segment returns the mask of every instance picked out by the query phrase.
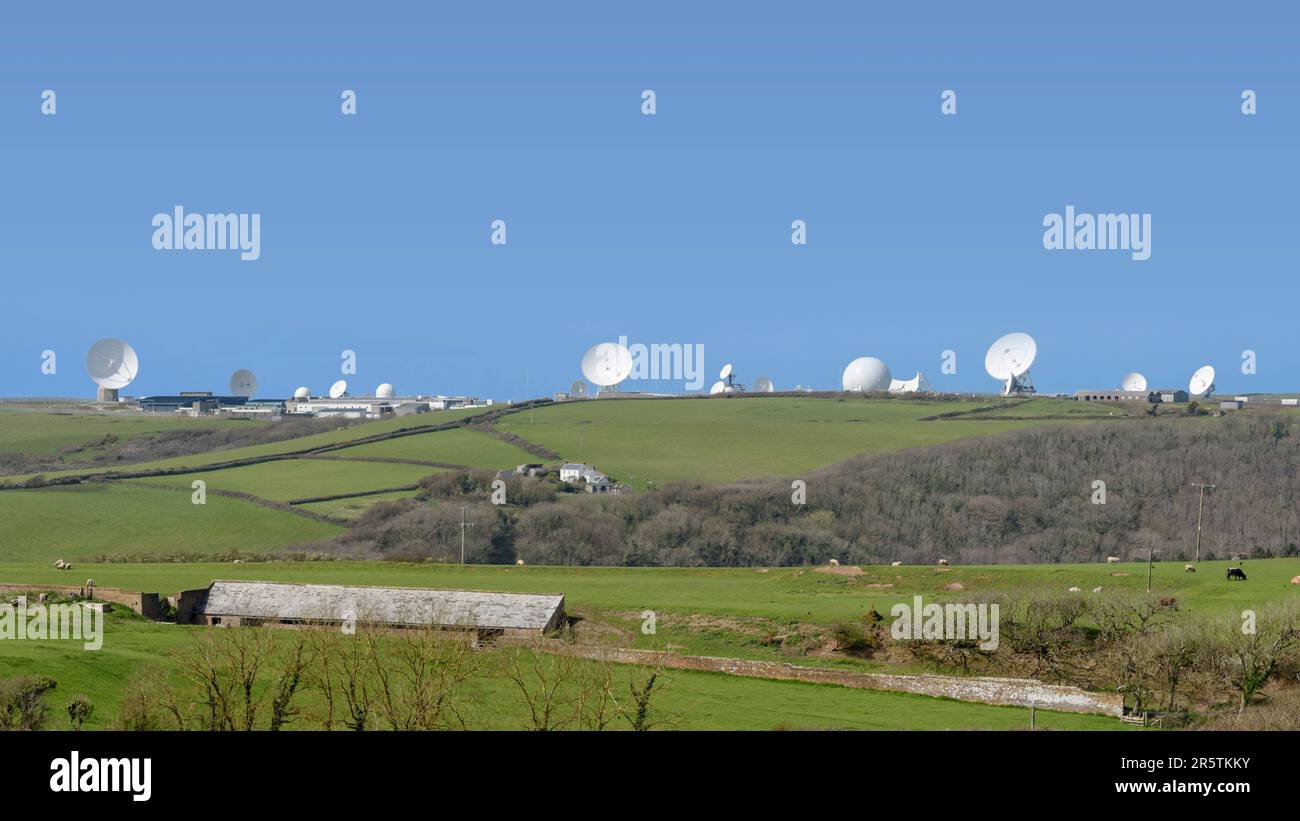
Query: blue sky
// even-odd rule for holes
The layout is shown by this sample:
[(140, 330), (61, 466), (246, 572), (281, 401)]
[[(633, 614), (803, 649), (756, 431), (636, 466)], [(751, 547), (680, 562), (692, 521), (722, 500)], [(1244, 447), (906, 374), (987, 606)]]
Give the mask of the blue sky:
[[(233, 369), (253, 368), (267, 395), (285, 395), (301, 383), (321, 392), (338, 376), (341, 350), (358, 352), (357, 388), (393, 381), (401, 392), (468, 393), (504, 399), (568, 388), (585, 348), (602, 340), (704, 344), (708, 376), (731, 360), (742, 377), (835, 388), (849, 359), (874, 354), (904, 378), (922, 369), (940, 390), (995, 391), (981, 364), (985, 348), (1002, 332), (1027, 330), (1040, 342), (1033, 373), (1041, 391), (1115, 386), (1127, 370), (1142, 370), (1154, 385), (1182, 386), (1198, 364), (1216, 364), (1220, 392), (1300, 390), (1296, 313), (1300, 11), (1291, 3), (670, 2), (69, 3), (9, 1), (0, 17), (0, 395), (93, 395), (83, 351), (100, 336), (128, 338), (142, 359), (133, 394), (224, 388)], [(234, 252), (153, 250), (151, 218), (180, 204), (193, 211), (261, 213), (261, 259), (245, 262)], [(1042, 218), (1071, 204), (1081, 211), (1151, 213), (1152, 258), (1134, 262), (1125, 251), (1044, 251)], [(491, 220), (507, 220), (508, 245), (489, 243)], [(358, 91), (358, 115), (340, 114), (342, 89)], [(791, 220), (807, 220), (808, 245), (790, 244)], [(958, 115), (940, 115), (942, 90), (958, 92)], [(1241, 115), (1241, 90), (1257, 91), (1258, 115)], [(40, 92), (57, 91), (57, 115), (40, 115)], [(657, 114), (641, 115), (641, 90), (656, 90)], [(1242, 350), (1257, 351), (1258, 374), (1240, 373)], [(958, 352), (956, 375), (939, 373), (943, 350)], [(59, 354), (57, 375), (40, 373), (44, 349)]]

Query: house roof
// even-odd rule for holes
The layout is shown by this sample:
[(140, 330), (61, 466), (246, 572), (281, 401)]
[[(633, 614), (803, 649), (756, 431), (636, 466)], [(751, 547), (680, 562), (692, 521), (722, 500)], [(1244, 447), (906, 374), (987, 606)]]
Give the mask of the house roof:
[(352, 618), (358, 621), (386, 624), (447, 626), (490, 629), (547, 629), (563, 610), (564, 596), (405, 588), (395, 588), (232, 581), (216, 581), (210, 586), (205, 603), (197, 610), (204, 615), (243, 617), (255, 619), (336, 622)]
[(588, 465), (581, 463), (567, 463), (562, 466), (561, 470), (580, 470), (578, 471), (589, 469)]

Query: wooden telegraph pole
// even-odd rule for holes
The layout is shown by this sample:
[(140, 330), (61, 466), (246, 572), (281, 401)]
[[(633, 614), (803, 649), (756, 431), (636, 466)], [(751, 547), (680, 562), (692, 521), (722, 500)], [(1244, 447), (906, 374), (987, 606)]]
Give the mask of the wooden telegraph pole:
[(1199, 483), (1194, 482), (1190, 485), (1200, 489), (1200, 500), (1198, 506), (1198, 511), (1195, 554), (1194, 562), (1199, 562), (1199, 557), (1201, 544), (1202, 528), (1202, 517), (1205, 492), (1207, 489), (1211, 490), (1215, 489), (1216, 485)]
[(474, 526), (474, 523), (468, 523), (466, 520), (466, 514), (467, 506), (462, 504), (462, 518), (460, 523), (461, 543), (461, 553), (460, 562), (463, 566), (465, 562), (465, 534), (466, 528)]

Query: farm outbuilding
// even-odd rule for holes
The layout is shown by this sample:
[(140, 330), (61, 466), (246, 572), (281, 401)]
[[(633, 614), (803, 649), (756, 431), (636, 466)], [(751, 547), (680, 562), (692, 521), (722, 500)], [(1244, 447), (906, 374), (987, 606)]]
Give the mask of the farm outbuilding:
[(559, 626), (564, 618), (564, 595), (543, 595), (412, 588), (395, 588), (232, 581), (215, 581), (208, 589), (183, 593), (187, 606), (178, 609), (178, 620), (201, 624), (234, 626), (362, 623), (396, 627), (429, 626), (472, 630), (484, 633), (541, 634)]

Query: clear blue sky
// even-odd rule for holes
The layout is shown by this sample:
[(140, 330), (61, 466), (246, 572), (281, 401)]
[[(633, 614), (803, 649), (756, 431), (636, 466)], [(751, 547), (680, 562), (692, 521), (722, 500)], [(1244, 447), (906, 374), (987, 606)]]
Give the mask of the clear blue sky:
[[(779, 386), (837, 387), (844, 364), (859, 355), (881, 356), (899, 377), (921, 368), (940, 390), (996, 390), (981, 366), (985, 347), (1004, 331), (1030, 331), (1041, 347), (1033, 372), (1041, 391), (1115, 386), (1127, 370), (1143, 370), (1154, 385), (1182, 385), (1200, 363), (1218, 366), (1220, 392), (1300, 390), (1296, 311), (1300, 14), (1295, 3), (657, 2), (58, 3), (5, 1), (0, 21), (0, 395), (94, 395), (83, 366), (84, 349), (104, 335), (128, 338), (142, 359), (133, 395), (224, 387), (236, 367), (256, 370), (267, 396), (334, 381), (343, 348), (358, 352), (357, 388), (393, 381), (401, 392), (469, 393), (505, 399), (567, 388), (588, 345), (627, 334), (633, 341), (704, 344), (709, 378), (729, 359), (743, 378), (768, 373)], [(193, 210), (261, 213), (261, 260), (242, 263), (236, 253), (154, 251), (151, 217), (178, 204)], [(1070, 204), (1082, 212), (1151, 212), (1153, 255), (1043, 250), (1043, 217)], [(339, 113), (342, 89), (359, 92), (357, 117)], [(507, 220), (508, 246), (489, 244), (489, 223)], [(789, 243), (791, 220), (808, 221), (808, 246)], [(958, 91), (958, 116), (939, 114), (942, 90)], [(1258, 375), (1240, 374), (1241, 351), (1258, 351)], [(40, 116), (40, 92), (56, 90), (58, 114)], [(940, 353), (958, 351), (958, 374), (940, 375)], [(1257, 91), (1259, 114), (1242, 116), (1240, 92)], [(59, 353), (58, 374), (40, 374), (42, 350)], [(658, 92), (658, 114), (639, 113), (644, 88)]]

